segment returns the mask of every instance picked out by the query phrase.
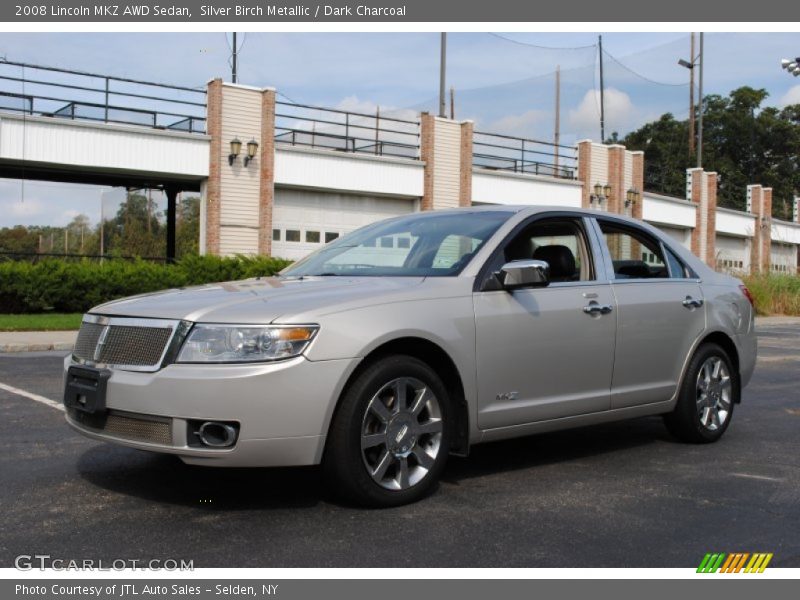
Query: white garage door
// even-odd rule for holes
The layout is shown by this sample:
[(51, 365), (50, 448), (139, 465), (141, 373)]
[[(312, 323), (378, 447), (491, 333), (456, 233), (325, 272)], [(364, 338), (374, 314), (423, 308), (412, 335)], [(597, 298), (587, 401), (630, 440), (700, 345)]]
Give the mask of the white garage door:
[(682, 228), (678, 228), (661, 225), (654, 225), (660, 230), (668, 235), (682, 245), (688, 248), (691, 244), (691, 235), (690, 230)]
[(715, 241), (715, 249), (717, 268), (722, 271), (737, 274), (749, 272), (750, 264), (750, 240), (747, 238), (743, 238), (721, 235), (717, 235)]
[(300, 190), (276, 189), (273, 213), (272, 256), (296, 260), (344, 234), (375, 221), (414, 212), (417, 208), (417, 200), (388, 198)]
[(790, 244), (784, 244), (773, 242), (771, 246), (771, 270), (775, 272), (796, 274), (797, 270), (797, 246)]

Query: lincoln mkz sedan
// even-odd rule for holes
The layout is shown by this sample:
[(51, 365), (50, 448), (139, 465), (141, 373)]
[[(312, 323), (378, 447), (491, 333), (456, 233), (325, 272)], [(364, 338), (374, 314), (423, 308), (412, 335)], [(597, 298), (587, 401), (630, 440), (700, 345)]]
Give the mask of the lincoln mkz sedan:
[(73, 353), (65, 359), (65, 401), (68, 424), (88, 437), (150, 451), (174, 454), (190, 465), (255, 467), (321, 464), (330, 486), (345, 498), (365, 505), (390, 506), (416, 501), (434, 489), (449, 454), (466, 455), (473, 444), (648, 415), (661, 415), (673, 436), (691, 443), (715, 442), (724, 434), (754, 369), (757, 354), (752, 298), (740, 280), (715, 272), (670, 237), (639, 221), (596, 211), (558, 208), (497, 206), (419, 213), (374, 223), (334, 241), (275, 276), (152, 293), (99, 305), (85, 315)]

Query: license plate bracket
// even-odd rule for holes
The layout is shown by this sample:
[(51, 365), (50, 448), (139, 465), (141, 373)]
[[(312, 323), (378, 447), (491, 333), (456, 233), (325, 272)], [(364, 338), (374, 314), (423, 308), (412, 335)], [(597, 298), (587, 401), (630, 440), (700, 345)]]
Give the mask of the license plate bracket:
[(106, 369), (99, 369), (90, 367), (73, 365), (68, 368), (64, 394), (64, 403), (67, 408), (72, 408), (90, 414), (103, 413), (106, 409), (106, 394), (107, 382), (111, 375), (110, 371)]

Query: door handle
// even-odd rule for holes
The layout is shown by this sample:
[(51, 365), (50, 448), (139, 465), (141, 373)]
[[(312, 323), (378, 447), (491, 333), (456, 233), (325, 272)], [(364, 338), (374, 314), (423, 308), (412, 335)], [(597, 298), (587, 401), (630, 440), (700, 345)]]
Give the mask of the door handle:
[(610, 313), (613, 309), (611, 305), (601, 305), (595, 302), (592, 302), (588, 305), (583, 307), (583, 312), (590, 315), (599, 314), (606, 314)]
[(690, 309), (702, 307), (704, 303), (704, 299), (696, 299), (690, 296), (686, 296), (686, 297), (682, 302), (683, 306)]

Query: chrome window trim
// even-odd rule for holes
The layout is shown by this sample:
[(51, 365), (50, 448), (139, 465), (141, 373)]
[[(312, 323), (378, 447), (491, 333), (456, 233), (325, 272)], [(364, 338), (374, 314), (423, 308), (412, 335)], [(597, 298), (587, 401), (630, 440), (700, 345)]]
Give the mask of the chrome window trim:
[[(637, 225), (618, 219), (613, 219), (614, 215), (607, 215), (590, 216), (591, 228), (595, 235), (595, 239), (601, 253), (605, 267), (605, 274), (608, 281), (614, 285), (620, 284), (639, 283), (690, 282), (702, 283), (702, 279), (698, 277), (674, 278), (639, 278), (617, 279), (613, 267), (613, 262), (605, 240), (599, 220), (608, 220), (629, 228), (637, 229), (644, 234), (655, 239), (661, 247), (671, 249), (660, 236), (656, 235)], [(677, 253), (671, 251), (683, 265), (683, 260), (678, 257)], [(693, 271), (689, 266), (684, 264), (686, 268)], [(670, 272), (667, 264), (668, 273)]]
[(168, 340), (157, 362), (152, 365), (131, 365), (115, 363), (103, 363), (77, 357), (72, 353), (72, 363), (98, 368), (115, 368), (121, 370), (139, 372), (156, 372), (162, 368), (165, 358), (171, 346), (181, 320), (152, 318), (110, 316), (86, 313), (82, 319), (82, 323), (88, 323), (106, 326), (116, 326), (169, 328), (171, 332)]

